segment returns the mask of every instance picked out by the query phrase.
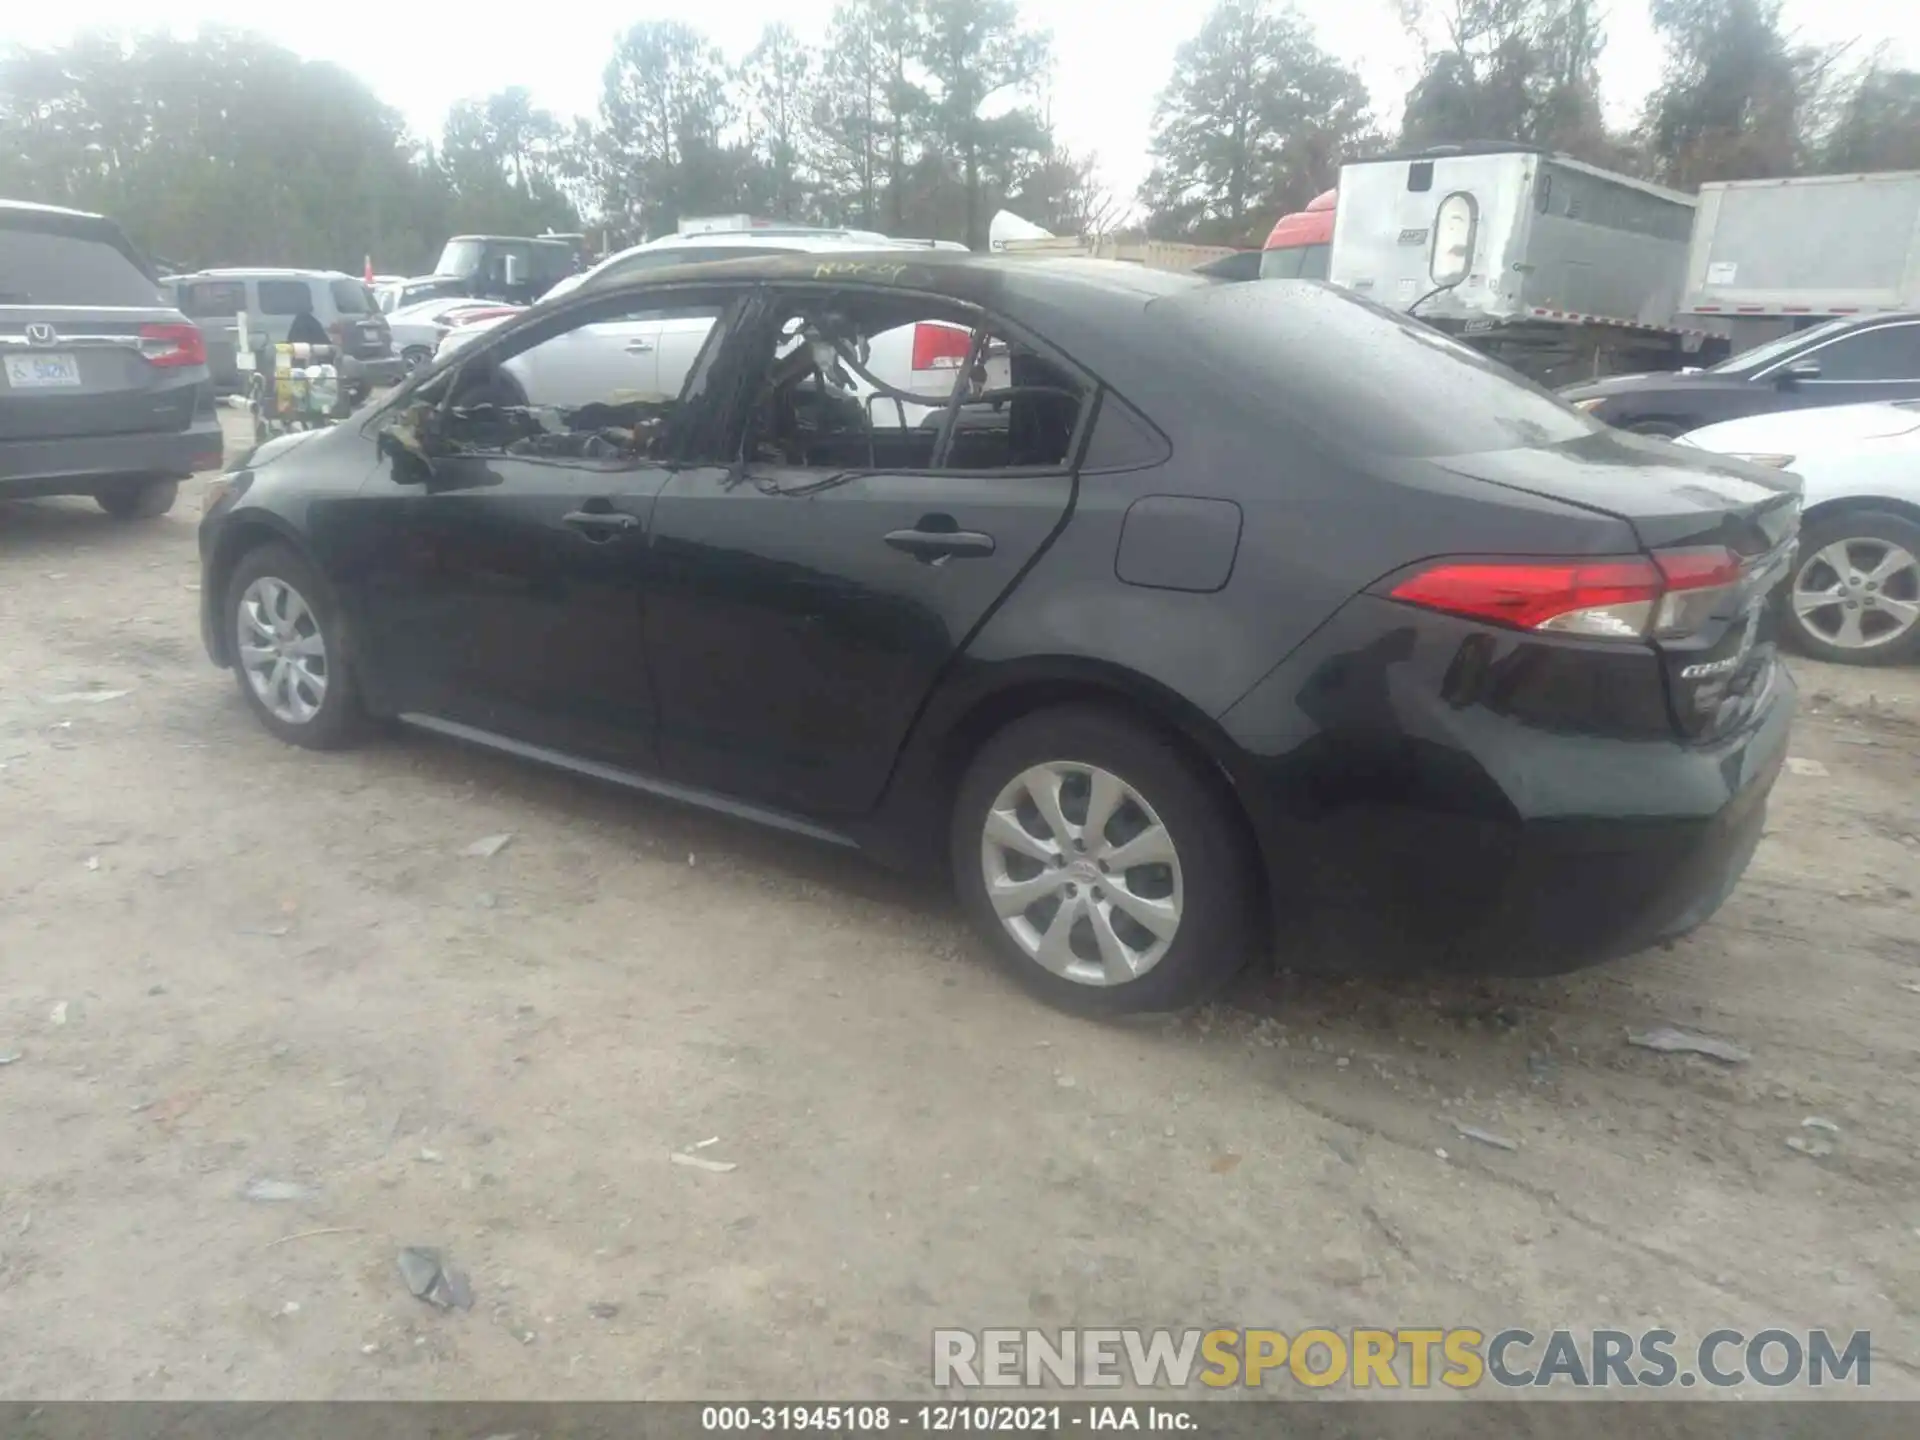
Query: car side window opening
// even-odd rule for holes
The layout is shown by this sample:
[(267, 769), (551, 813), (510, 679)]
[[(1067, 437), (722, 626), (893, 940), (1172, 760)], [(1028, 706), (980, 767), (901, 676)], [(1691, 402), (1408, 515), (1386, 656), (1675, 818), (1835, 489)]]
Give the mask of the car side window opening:
[(261, 313), (269, 315), (294, 315), (313, 308), (311, 295), (306, 280), (259, 280), (257, 284)]
[(1790, 352), (1813, 345), (1829, 335), (1842, 334), (1859, 323), (1850, 316), (1828, 320), (1815, 326), (1776, 337), (1741, 352), (1709, 368), (1714, 374), (1754, 374)]
[(588, 462), (615, 467), (658, 461), (672, 452), (687, 378), (717, 342), (725, 309), (721, 303), (689, 304), (631, 297), (576, 314), (560, 331), (525, 336), (522, 343), (482, 349), (420, 392), (388, 424), (414, 443), (430, 413), (434, 453), (455, 456), (503, 455), (535, 460)]
[(749, 463), (840, 474), (863, 470), (970, 471), (1060, 468), (1068, 464), (1090, 390), (1074, 372), (965, 307), (917, 296), (853, 290), (823, 290), (779, 302), (758, 336), (743, 452)]
[(229, 280), (206, 280), (183, 283), (178, 287), (178, 307), (191, 319), (211, 318), (229, 319), (246, 309), (246, 291), (244, 282)]
[(1898, 324), (1877, 327), (1835, 340), (1804, 356), (1805, 361), (1820, 365), (1819, 379), (1826, 381), (1871, 381), (1894, 382), (1920, 380), (1920, 324)]

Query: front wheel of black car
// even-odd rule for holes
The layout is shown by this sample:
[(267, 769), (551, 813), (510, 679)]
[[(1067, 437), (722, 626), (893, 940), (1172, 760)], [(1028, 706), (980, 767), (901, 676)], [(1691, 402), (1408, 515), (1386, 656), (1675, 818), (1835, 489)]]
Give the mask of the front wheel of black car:
[(308, 562), (284, 545), (268, 544), (243, 555), (229, 582), (223, 613), (240, 691), (267, 728), (281, 740), (313, 749), (339, 749), (359, 739), (365, 725), (351, 670), (345, 662), (345, 629), (326, 583)]
[(173, 480), (152, 480), (101, 490), (95, 497), (99, 506), (115, 520), (138, 520), (159, 518), (171, 510), (177, 498), (178, 482)]
[(1857, 665), (1889, 665), (1920, 658), (1920, 524), (1897, 514), (1860, 510), (1823, 517), (1803, 529), (1793, 580), (1783, 596), (1786, 630), (1798, 649), (1817, 659)]
[(993, 737), (972, 762), (959, 788), (950, 835), (951, 865), (962, 902), (1000, 960), (1043, 999), (1081, 1014), (1108, 1015), (1181, 1009), (1204, 999), (1242, 967), (1254, 929), (1250, 855), (1218, 781), (1167, 740), (1109, 711), (1073, 706), (1030, 715)]

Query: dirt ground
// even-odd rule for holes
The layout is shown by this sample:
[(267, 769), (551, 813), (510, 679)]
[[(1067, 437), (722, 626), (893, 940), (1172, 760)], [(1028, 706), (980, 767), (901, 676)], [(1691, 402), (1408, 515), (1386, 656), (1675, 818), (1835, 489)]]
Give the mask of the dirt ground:
[[(0, 1212), (0, 1398), (909, 1396), (926, 1393), (934, 1326), (1476, 1324), (1871, 1328), (1878, 1395), (1920, 1394), (1920, 911), (1920, 675), (1797, 665), (1803, 714), (1757, 862), (1714, 923), (1671, 949), (1563, 980), (1365, 983), (1253, 976), (1222, 1003), (1175, 1021), (1100, 1026), (1044, 1010), (988, 966), (945, 899), (841, 856), (417, 736), (323, 757), (274, 743), (199, 648), (195, 484), (165, 521), (119, 526), (81, 501), (0, 506), (0, 1057)], [(402, 1244), (438, 1245), (473, 1281), (472, 1311), (434, 1311), (403, 1289), (394, 1258)], [(1626, 1032), (1667, 1023), (1737, 1042), (1753, 1057), (1735, 1065), (1629, 1047)], [(721, 1174), (668, 1160), (708, 1137)], [(1459, 1135), (1457, 1121), (1518, 1141), (1511, 1153)], [(256, 1181), (299, 1187), (297, 1199), (247, 1199)], [(490, 859), (462, 853), (499, 831), (514, 838)]]

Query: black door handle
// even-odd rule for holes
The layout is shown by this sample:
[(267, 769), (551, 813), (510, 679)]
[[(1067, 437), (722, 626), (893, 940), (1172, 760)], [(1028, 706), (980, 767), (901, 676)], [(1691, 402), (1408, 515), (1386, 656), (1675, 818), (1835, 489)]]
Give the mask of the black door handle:
[(887, 544), (925, 562), (937, 564), (947, 559), (989, 556), (995, 552), (995, 540), (989, 535), (978, 532), (955, 530), (913, 528), (893, 531), (884, 537)]
[(641, 523), (638, 517), (624, 512), (610, 511), (581, 511), (569, 512), (562, 517), (562, 523), (585, 532), (588, 539), (603, 540), (612, 538), (611, 532), (637, 529)]

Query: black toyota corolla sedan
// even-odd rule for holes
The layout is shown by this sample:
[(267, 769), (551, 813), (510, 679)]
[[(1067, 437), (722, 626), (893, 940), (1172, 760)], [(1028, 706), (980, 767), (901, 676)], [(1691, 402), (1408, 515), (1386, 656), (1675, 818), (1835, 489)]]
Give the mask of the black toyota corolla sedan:
[(1756, 847), (1794, 704), (1764, 599), (1789, 562), (1799, 508), (1791, 476), (1614, 432), (1431, 330), (1311, 281), (1235, 286), (1093, 262), (893, 254), (776, 257), (656, 272), (536, 308), (336, 429), (267, 443), (212, 486), (201, 534), (205, 644), (271, 733), (298, 745), (337, 747), (381, 717), (908, 864), (944, 865), (990, 946), (1045, 998), (1092, 1013), (1172, 1008), (1202, 997), (1256, 953), (1345, 968), (1422, 963), (1538, 974), (1601, 961), (1680, 934), (1712, 914)]

